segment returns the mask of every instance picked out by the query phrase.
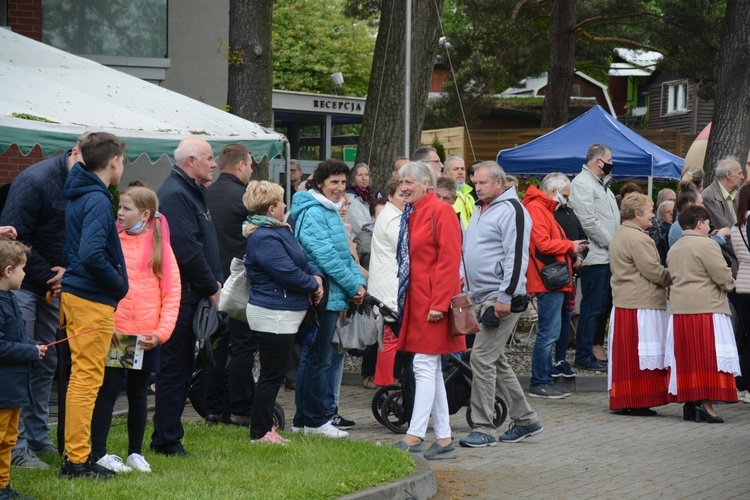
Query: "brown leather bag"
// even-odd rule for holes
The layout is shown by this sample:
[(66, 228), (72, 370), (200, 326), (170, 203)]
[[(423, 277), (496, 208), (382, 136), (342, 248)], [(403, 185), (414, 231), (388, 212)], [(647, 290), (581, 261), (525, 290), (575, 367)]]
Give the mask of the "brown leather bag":
[(480, 329), (473, 306), (472, 302), (468, 294), (463, 293), (453, 297), (451, 301), (450, 308), (448, 312), (448, 320), (451, 336), (459, 336), (472, 334), (478, 332)]

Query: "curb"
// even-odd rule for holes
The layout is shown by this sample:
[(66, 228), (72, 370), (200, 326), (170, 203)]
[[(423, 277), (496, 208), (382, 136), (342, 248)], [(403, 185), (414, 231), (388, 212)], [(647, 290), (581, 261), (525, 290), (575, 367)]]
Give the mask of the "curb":
[[(560, 377), (555, 380), (555, 384), (565, 389), (575, 392), (607, 392), (607, 374), (604, 375), (578, 376), (574, 378), (566, 378)], [(342, 384), (347, 385), (362, 386), (362, 378), (358, 372), (344, 372), (342, 380)], [(523, 388), (528, 388), (530, 376), (524, 375), (518, 377), (519, 382)]]
[(415, 463), (415, 471), (409, 475), (388, 483), (384, 483), (370, 488), (340, 497), (339, 500), (380, 500), (385, 498), (392, 499), (419, 499), (419, 500), (431, 498), (437, 494), (438, 487), (435, 475), (428, 461), (422, 457), (417, 455), (413, 455)]

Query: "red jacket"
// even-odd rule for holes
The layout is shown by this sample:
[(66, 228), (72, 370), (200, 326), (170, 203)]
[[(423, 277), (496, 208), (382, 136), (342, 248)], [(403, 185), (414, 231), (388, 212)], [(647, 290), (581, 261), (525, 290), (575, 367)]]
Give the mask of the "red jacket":
[[(550, 292), (544, 285), (537, 270), (552, 262), (553, 256), (555, 261), (567, 261), (572, 277), (572, 260), (570, 255), (573, 251), (574, 243), (566, 238), (564, 231), (554, 218), (554, 212), (558, 202), (553, 200), (532, 184), (527, 190), (523, 202), (532, 219), (532, 228), (530, 242), (529, 264), (527, 270), (527, 282), (526, 286), (527, 292), (531, 294)], [(553, 291), (565, 292), (573, 290), (571, 284), (567, 286)], [(546, 263), (539, 259), (537, 251), (543, 255), (542, 259), (547, 261)]]
[[(465, 350), (465, 337), (451, 337), (449, 333), (448, 317), (447, 313), (452, 297), (460, 293), (461, 233), (459, 222), (453, 207), (436, 199), (434, 192), (429, 191), (415, 203), (409, 219), (410, 254), (410, 279), (406, 299), (403, 321), (399, 336), (399, 350), (410, 353), (431, 354), (446, 354)], [(428, 322), (429, 309), (445, 312), (444, 318), (436, 322)]]

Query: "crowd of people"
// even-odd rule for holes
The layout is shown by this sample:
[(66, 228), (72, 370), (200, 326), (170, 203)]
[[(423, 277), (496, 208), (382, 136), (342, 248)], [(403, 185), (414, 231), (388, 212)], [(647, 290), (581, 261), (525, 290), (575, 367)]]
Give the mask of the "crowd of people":
[[(611, 410), (630, 415), (653, 415), (655, 406), (682, 402), (684, 419), (720, 423), (713, 402), (750, 402), (750, 380), (740, 372), (750, 364), (750, 347), (745, 330), (750, 293), (750, 249), (747, 232), (750, 192), (739, 162), (731, 156), (717, 165), (714, 182), (701, 191), (704, 172), (687, 167), (677, 191), (662, 189), (655, 205), (635, 184), (623, 186), (617, 198), (609, 188), (617, 161), (607, 145), (591, 144), (581, 171), (572, 179), (555, 172), (519, 193), (519, 182), (491, 160), (467, 165), (455, 155), (442, 162), (435, 148), (421, 147), (408, 158), (396, 158), (385, 190), (372, 190), (368, 165), (325, 159), (303, 183), (301, 163), (291, 162), (291, 194), (270, 181), (251, 181), (253, 158), (239, 143), (221, 149), (219, 177), (211, 144), (191, 136), (179, 143), (170, 175), (156, 192), (137, 182), (121, 191), (116, 211), (109, 187), (118, 185), (123, 173), (125, 144), (111, 133), (85, 133), (70, 151), (27, 168), (12, 185), (0, 221), (0, 373), (7, 382), (0, 389), (0, 491), (10, 496), (9, 467), (48, 468), (43, 455), (65, 453), (59, 477), (107, 478), (122, 472), (152, 470), (143, 453), (151, 373), (155, 375), (155, 412), (149, 450), (163, 455), (186, 456), (182, 418), (195, 366), (195, 318), (206, 305), (216, 308), (233, 260), (239, 258), (250, 281), (245, 321), (231, 318), (214, 351), (215, 367), (203, 369), (208, 423), (248, 426), (253, 441), (272, 444), (289, 443), (276, 429), (273, 411), (281, 385), (296, 391), (292, 433), (343, 439), (356, 424), (340, 415), (344, 352), (337, 337), (343, 312), (361, 305), (369, 291), (394, 314), (384, 313), (381, 341), (361, 350), (364, 387), (413, 383), (414, 400), (408, 431), (394, 446), (432, 460), (456, 459), (440, 357), (470, 349), (472, 432), (458, 440), (460, 446), (477, 448), (521, 441), (544, 430), (505, 354), (506, 346), (521, 314), (531, 307), (538, 312), (528, 397), (559, 399), (571, 395), (556, 379), (576, 377), (575, 369), (607, 373)], [(59, 324), (66, 332), (71, 361), (64, 415), (64, 438), (56, 448), (50, 437), (48, 400), (57, 361), (52, 343)], [(123, 386), (129, 400), (127, 460), (108, 452), (107, 440), (114, 404)], [(480, 330), (470, 337), (453, 335), (448, 312), (453, 298), (463, 291), (471, 297)], [(507, 401), (512, 426), (502, 435), (493, 422), (496, 396)], [(431, 418), (436, 441), (423, 446)], [(251, 374), (256, 352), (261, 362), (257, 383)], [(574, 333), (575, 363), (565, 358)]]

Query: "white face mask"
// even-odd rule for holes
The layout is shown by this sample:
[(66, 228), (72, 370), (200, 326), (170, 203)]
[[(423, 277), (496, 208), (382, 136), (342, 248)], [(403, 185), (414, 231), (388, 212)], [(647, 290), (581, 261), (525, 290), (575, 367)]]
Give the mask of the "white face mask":
[(558, 208), (566, 206), (568, 201), (564, 196), (559, 193), (558, 192), (554, 198), (554, 199), (558, 201)]

